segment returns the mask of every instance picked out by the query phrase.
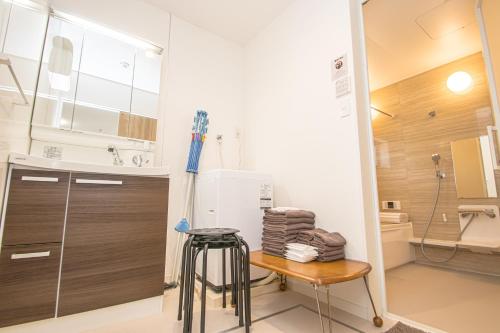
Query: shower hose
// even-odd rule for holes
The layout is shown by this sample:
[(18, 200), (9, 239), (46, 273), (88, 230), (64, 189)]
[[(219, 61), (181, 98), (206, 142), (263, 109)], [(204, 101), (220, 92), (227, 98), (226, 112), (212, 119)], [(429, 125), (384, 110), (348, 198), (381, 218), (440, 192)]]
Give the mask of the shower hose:
[[(455, 244), (453, 251), (450, 256), (444, 259), (439, 259), (431, 258), (425, 251), (425, 240), (427, 236), (431, 226), (435, 213), (439, 199), (441, 186), (441, 181), (443, 177), (439, 171), (436, 173), (437, 177), (437, 184), (436, 193), (432, 210), (428, 220), (424, 234), (421, 240), (420, 245), (421, 251), (423, 256), (428, 260), (435, 263), (445, 263), (449, 261), (454, 258), (457, 253), (458, 249), (458, 244)], [(476, 215), (471, 214), (465, 226), (461, 231), (458, 236), (457, 241), (459, 241), (466, 230)]]

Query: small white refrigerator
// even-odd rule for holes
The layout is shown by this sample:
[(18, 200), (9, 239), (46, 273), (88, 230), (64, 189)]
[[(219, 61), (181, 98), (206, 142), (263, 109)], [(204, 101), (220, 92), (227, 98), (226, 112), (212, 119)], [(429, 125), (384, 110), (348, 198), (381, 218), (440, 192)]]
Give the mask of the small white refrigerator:
[[(273, 208), (273, 184), (271, 175), (250, 171), (218, 169), (199, 173), (196, 177), (195, 186), (193, 228), (225, 227), (239, 229), (239, 233), (248, 244), (251, 251), (261, 249), (262, 223), (265, 208)], [(222, 286), (222, 250), (209, 250), (207, 274), (208, 285), (214, 289), (220, 290)], [(271, 272), (260, 268), (251, 266), (251, 281), (257, 280), (265, 277)], [(229, 251), (226, 251), (226, 283), (230, 284), (230, 270)], [(201, 264), (202, 260), (198, 260), (196, 273), (201, 274)]]

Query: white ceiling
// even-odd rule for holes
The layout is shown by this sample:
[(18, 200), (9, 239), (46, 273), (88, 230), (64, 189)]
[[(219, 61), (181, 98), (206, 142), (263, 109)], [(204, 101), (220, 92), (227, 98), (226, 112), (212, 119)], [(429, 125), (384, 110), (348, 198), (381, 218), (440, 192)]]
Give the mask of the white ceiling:
[(246, 43), (283, 11), (294, 0), (141, 0), (150, 4), (170, 12), (180, 18), (211, 32), (229, 40), (242, 44)]
[(481, 51), (481, 44), (479, 28), (475, 20), (474, 11), (476, 0), (370, 0), (363, 8), (364, 13), (370, 82), (370, 90), (375, 90), (471, 54)]

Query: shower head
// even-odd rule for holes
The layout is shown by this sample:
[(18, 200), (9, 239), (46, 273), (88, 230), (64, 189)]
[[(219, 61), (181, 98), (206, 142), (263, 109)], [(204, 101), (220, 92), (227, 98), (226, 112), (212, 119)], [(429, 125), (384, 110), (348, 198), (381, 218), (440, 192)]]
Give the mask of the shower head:
[(434, 163), (436, 172), (436, 177), (440, 179), (444, 179), (446, 176), (440, 169), (439, 162), (441, 158), (440, 154), (438, 153), (434, 153), (436, 154), (432, 154), (431, 157)]
[(435, 153), (434, 155), (433, 153), (431, 157), (432, 159), (436, 165), (439, 165), (439, 162), (440, 158), (441, 158), (439, 153)]

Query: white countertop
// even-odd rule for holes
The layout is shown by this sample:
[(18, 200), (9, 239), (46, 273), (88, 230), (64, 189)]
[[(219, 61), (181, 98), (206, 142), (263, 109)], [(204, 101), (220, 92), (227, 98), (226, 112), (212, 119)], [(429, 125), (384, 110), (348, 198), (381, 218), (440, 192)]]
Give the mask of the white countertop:
[(95, 173), (116, 174), (127, 175), (146, 176), (169, 177), (169, 172), (168, 168), (147, 167), (133, 167), (121, 166), (105, 165), (85, 163), (73, 161), (65, 161), (45, 158), (16, 153), (9, 154), (9, 163), (22, 166), (36, 168), (60, 170)]

